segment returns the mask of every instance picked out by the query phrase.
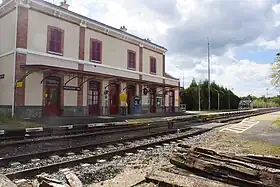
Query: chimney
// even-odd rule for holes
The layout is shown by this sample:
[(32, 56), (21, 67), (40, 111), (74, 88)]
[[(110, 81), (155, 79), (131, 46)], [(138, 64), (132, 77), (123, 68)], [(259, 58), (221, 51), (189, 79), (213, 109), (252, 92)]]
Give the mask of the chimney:
[(63, 1), (62, 1), (60, 6), (63, 8), (68, 9), (69, 5), (69, 3), (68, 5), (66, 0), (65, 0)]
[(125, 32), (127, 31), (127, 28), (125, 26), (121, 26), (120, 29), (121, 30)]
[(150, 42), (152, 41), (148, 38), (144, 39), (149, 42)]

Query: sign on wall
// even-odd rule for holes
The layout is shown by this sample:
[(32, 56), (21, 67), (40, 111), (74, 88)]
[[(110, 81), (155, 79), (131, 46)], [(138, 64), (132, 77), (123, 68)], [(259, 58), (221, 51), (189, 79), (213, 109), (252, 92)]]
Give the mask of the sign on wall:
[(80, 87), (74, 86), (63, 86), (64, 91), (65, 90), (74, 91), (79, 91), (82, 89)]
[(17, 82), (16, 85), (17, 88), (19, 88), (23, 87), (23, 82)]
[(0, 79), (4, 79), (5, 78), (5, 74), (0, 74)]

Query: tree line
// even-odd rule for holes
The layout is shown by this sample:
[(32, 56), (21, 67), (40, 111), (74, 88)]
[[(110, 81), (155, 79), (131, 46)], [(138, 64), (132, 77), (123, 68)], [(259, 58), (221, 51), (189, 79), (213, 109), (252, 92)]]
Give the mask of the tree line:
[(253, 96), (251, 95), (247, 95), (249, 96), (241, 97), (242, 100), (248, 100), (252, 101), (251, 107), (256, 108), (260, 108), (275, 107), (279, 107), (280, 105), (280, 97), (278, 96), (269, 97), (265, 97), (264, 95), (260, 97)]
[[(203, 110), (208, 110), (208, 80), (202, 81), (201, 81), (197, 83), (195, 79), (194, 78), (188, 88), (185, 89), (181, 88), (180, 93), (180, 97), (181, 104), (186, 104), (186, 109), (189, 110), (199, 110), (199, 90), (200, 92), (200, 109)], [(210, 104), (211, 110), (217, 110), (218, 108), (218, 93), (219, 95), (219, 108), (220, 110), (231, 109), (237, 109), (239, 105), (240, 99), (240, 98), (233, 93), (230, 89), (225, 88), (222, 86), (218, 85), (214, 82), (211, 82), (210, 87), (210, 97), (211, 101)]]

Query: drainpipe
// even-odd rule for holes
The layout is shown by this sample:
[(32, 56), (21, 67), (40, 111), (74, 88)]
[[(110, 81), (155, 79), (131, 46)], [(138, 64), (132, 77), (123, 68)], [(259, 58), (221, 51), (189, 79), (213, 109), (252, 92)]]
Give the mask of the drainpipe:
[(12, 117), (14, 117), (15, 111), (15, 100), (16, 78), (15, 73), (16, 75), (16, 60), (17, 42), (17, 38), (18, 22), (18, 1), (16, 1), (16, 20), (15, 25), (16, 23), (15, 29), (15, 33), (14, 54), (13, 71), (13, 82), (12, 99)]

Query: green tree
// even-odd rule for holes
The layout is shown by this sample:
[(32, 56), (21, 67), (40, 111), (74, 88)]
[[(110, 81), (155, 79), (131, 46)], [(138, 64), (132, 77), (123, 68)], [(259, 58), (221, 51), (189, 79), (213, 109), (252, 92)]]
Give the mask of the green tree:
[[(200, 105), (202, 110), (207, 110), (208, 108), (208, 80), (204, 80), (204, 81), (198, 83), (193, 79), (190, 85), (187, 89), (183, 90), (180, 90), (184, 93), (181, 93), (181, 101), (182, 103), (187, 105), (187, 110), (198, 110), (199, 100), (199, 92), (198, 92), (200, 89)], [(218, 109), (218, 92), (219, 94), (219, 99), (220, 109), (228, 109), (230, 105), (230, 109), (235, 109), (239, 107), (240, 98), (237, 96), (232, 92), (218, 85), (215, 82), (211, 82), (210, 86), (211, 108), (211, 109), (215, 110)]]

